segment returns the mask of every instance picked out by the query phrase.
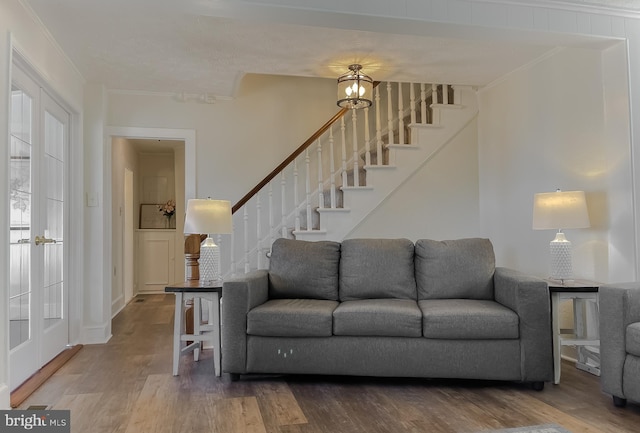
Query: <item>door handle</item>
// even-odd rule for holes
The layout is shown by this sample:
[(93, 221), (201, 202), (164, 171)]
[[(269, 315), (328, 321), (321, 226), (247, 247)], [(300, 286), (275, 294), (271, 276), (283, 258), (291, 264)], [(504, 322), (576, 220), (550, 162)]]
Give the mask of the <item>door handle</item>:
[(56, 243), (56, 240), (54, 239), (47, 238), (43, 236), (36, 236), (35, 239), (35, 244), (37, 245), (49, 243)]

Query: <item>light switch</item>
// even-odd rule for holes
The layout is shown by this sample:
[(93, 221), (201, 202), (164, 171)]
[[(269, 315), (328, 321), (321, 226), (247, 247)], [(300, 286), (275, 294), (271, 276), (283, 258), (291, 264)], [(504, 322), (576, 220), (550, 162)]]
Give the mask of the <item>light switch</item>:
[(98, 194), (95, 192), (87, 192), (87, 207), (97, 207), (98, 205)]

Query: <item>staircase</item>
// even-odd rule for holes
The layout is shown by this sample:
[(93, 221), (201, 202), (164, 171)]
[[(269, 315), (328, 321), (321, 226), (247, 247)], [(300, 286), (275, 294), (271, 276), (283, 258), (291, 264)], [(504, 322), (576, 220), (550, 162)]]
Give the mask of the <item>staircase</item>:
[(312, 241), (325, 240), (341, 241), (415, 173), (433, 161), (441, 150), (477, 116), (476, 92), (470, 87), (436, 84), (380, 83), (375, 88), (374, 102), (371, 108), (360, 110), (341, 110), (258, 185), (234, 206), (234, 234), (216, 239), (221, 248), (222, 264), (226, 277), (256, 269), (268, 267), (268, 252), (273, 241), (279, 237)]

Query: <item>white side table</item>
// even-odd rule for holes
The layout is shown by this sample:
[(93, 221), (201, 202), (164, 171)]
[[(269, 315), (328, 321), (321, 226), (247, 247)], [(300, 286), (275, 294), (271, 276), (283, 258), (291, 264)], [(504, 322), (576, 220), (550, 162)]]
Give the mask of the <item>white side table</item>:
[[(220, 301), (222, 290), (222, 281), (204, 285), (197, 280), (178, 283), (165, 287), (165, 292), (174, 293), (175, 297), (173, 356), (173, 375), (178, 376), (180, 354), (194, 351), (194, 360), (198, 362), (202, 341), (210, 341), (213, 348), (214, 371), (216, 376), (221, 376), (221, 345), (220, 322)], [(194, 329), (193, 334), (186, 334), (185, 327), (184, 300), (193, 299), (194, 313)], [(201, 300), (210, 301), (209, 319), (208, 324), (201, 324)], [(181, 349), (182, 341), (190, 341), (192, 342)]]
[[(550, 291), (553, 327), (554, 379), (555, 384), (559, 384), (561, 373), (561, 358), (562, 346), (575, 346), (578, 353), (576, 367), (599, 376), (600, 372), (599, 367), (599, 350), (600, 342), (598, 332), (598, 297), (599, 283), (586, 280), (575, 280), (567, 281), (547, 280)], [(561, 329), (559, 319), (560, 303), (565, 300), (571, 300), (573, 304), (574, 322), (573, 329)], [(588, 319), (594, 321), (591, 333), (588, 329)]]

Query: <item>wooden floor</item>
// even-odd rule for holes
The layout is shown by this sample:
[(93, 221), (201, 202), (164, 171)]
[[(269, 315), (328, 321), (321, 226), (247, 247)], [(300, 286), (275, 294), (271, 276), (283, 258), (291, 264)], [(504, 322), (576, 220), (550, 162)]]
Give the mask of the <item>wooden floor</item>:
[(70, 409), (72, 432), (84, 433), (121, 432), (131, 433), (154, 432), (208, 432), (231, 433), (241, 432), (320, 433), (473, 432), (538, 424), (557, 423), (573, 433), (637, 433), (640, 429), (640, 405), (629, 404), (625, 409), (614, 408), (610, 397), (601, 392), (598, 378), (564, 363), (561, 384), (547, 384), (541, 393), (519, 383), (307, 376), (295, 377), (265, 377), (235, 382), (214, 376), (210, 350), (204, 351), (200, 362), (195, 363), (190, 355), (183, 356), (178, 377), (172, 377), (172, 347), (173, 295), (139, 296), (114, 319), (112, 339), (105, 345), (87, 345), (19, 407), (25, 409), (32, 405), (45, 405), (53, 409)]

